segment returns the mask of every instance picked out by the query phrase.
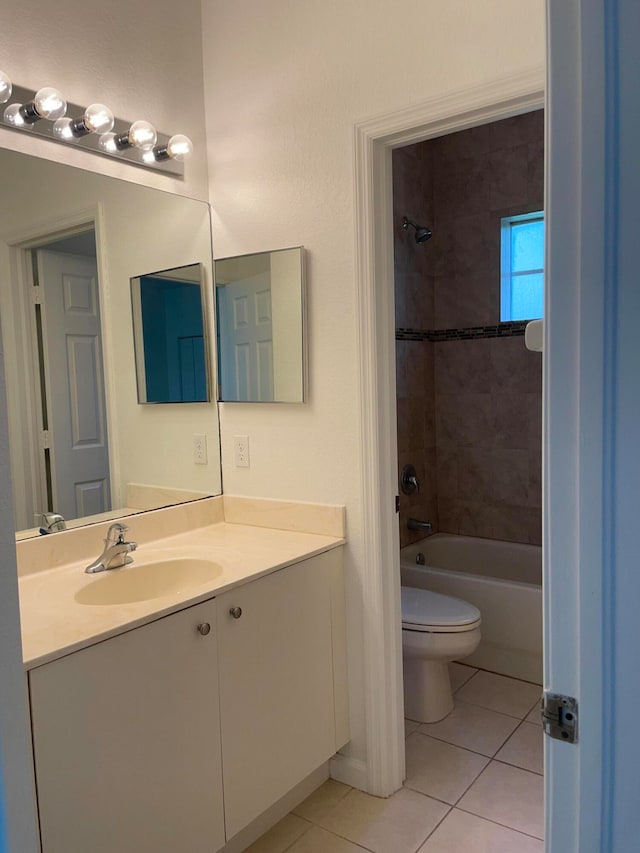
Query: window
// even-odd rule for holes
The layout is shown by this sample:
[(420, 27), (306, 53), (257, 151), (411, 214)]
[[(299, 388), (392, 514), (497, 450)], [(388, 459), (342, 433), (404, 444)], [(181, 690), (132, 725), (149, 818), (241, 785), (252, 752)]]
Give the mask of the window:
[(544, 212), (536, 212), (501, 219), (501, 322), (542, 318), (543, 314), (544, 298)]

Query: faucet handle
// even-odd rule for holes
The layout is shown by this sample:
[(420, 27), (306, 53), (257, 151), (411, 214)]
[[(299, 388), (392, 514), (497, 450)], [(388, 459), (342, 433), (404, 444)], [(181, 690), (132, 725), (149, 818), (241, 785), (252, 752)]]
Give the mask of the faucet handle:
[(111, 524), (107, 532), (107, 535), (104, 541), (107, 546), (118, 544), (124, 542), (124, 533), (128, 530), (128, 526), (122, 523), (118, 522)]

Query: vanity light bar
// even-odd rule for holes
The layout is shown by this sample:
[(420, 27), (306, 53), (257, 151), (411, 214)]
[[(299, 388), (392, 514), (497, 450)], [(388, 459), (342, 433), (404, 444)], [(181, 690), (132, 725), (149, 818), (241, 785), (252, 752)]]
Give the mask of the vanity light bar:
[(111, 110), (103, 104), (95, 103), (85, 108), (66, 101), (59, 91), (50, 87), (44, 87), (37, 92), (12, 84), (9, 77), (0, 70), (0, 109), (4, 126), (20, 132), (33, 134), (61, 143), (78, 147), (144, 167), (179, 176), (184, 174), (183, 160), (192, 153), (193, 146), (188, 137), (180, 134), (170, 136), (159, 133), (146, 121), (127, 122), (114, 116)]

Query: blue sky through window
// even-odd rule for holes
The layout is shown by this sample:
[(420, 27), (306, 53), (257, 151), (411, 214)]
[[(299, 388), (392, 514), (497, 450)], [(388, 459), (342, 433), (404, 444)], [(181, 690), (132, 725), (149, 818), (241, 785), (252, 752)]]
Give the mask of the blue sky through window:
[(501, 321), (536, 319), (543, 317), (544, 299), (544, 220), (542, 211), (502, 219), (501, 228)]

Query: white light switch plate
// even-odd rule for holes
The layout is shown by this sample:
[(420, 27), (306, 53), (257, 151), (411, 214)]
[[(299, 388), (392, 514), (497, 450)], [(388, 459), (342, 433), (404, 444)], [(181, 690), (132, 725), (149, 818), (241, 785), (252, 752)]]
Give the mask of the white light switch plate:
[(249, 448), (249, 437), (245, 435), (243, 436), (234, 436), (234, 441), (235, 463), (236, 467), (250, 467)]

